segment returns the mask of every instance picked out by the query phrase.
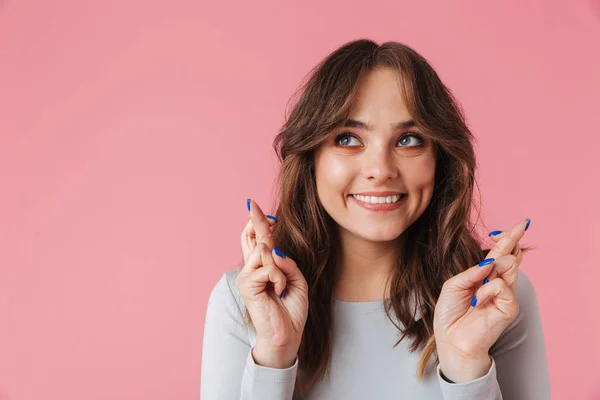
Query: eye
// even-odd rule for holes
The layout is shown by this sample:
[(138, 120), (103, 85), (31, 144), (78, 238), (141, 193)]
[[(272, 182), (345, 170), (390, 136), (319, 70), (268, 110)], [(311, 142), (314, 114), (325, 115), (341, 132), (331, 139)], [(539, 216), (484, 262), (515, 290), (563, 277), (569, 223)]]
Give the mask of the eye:
[[(419, 147), (423, 145), (425, 141), (421, 135), (415, 132), (411, 132), (402, 136), (398, 142), (403, 145), (399, 147)], [(352, 138), (357, 141), (359, 140), (353, 135), (348, 133), (341, 133), (335, 137), (334, 141), (335, 145), (343, 147), (356, 147), (356, 145), (351, 145)], [(410, 138), (413, 138), (416, 143), (410, 146)]]
[(405, 140), (408, 138), (415, 138), (416, 140), (416, 144), (412, 146), (404, 146), (407, 147), (418, 147), (424, 144), (424, 140), (422, 136), (416, 133), (410, 133), (405, 135), (398, 141), (406, 143), (410, 141)]
[(354, 136), (346, 133), (342, 133), (342, 134), (337, 135), (334, 140), (334, 144), (344, 147), (356, 147), (354, 146), (350, 146), (349, 143), (350, 143), (352, 139), (359, 140)]

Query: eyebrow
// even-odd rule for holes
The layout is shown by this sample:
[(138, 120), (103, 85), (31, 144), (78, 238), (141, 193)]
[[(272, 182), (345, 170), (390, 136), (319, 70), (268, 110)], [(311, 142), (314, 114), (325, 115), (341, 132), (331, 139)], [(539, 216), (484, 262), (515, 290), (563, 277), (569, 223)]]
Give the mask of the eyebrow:
[[(363, 130), (372, 131), (373, 127), (366, 123), (356, 120), (350, 119), (345, 122), (344, 127), (358, 128)], [(396, 130), (409, 128), (417, 126), (414, 120), (408, 120), (406, 121), (400, 122), (396, 124), (392, 124), (392, 129)]]

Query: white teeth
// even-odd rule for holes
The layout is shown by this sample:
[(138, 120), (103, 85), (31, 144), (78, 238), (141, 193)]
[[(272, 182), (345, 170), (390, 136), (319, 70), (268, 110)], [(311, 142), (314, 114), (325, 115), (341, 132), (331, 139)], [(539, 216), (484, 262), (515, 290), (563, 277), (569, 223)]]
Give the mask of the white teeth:
[(396, 195), (384, 197), (367, 196), (363, 196), (354, 194), (353, 197), (361, 201), (368, 203), (376, 204), (385, 203), (394, 203), (398, 201), (401, 197), (400, 195)]

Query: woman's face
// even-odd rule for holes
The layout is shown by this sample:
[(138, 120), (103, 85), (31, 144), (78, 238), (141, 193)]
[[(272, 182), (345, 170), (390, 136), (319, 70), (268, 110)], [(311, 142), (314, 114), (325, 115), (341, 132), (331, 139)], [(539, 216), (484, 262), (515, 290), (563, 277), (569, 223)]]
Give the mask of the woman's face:
[[(347, 233), (371, 242), (391, 241), (399, 237), (426, 209), (432, 197), (434, 184), (436, 163), (433, 143), (420, 137), (418, 128), (410, 123), (412, 119), (405, 104), (396, 72), (388, 67), (371, 71), (360, 87), (357, 100), (350, 114), (351, 125), (335, 131), (315, 152), (315, 171), (318, 196), (324, 208), (341, 228), (342, 239)], [(354, 197), (361, 194), (367, 197)]]

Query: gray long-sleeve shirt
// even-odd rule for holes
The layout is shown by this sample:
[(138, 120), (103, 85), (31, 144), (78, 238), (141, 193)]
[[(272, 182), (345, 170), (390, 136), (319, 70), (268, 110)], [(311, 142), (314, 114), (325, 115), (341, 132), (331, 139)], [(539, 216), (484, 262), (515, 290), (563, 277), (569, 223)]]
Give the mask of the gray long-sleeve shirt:
[[(408, 352), (409, 341), (405, 338), (398, 346), (392, 347), (398, 341), (398, 330), (386, 316), (383, 301), (365, 302), (348, 302), (335, 300), (332, 306), (333, 318), (332, 354), (329, 367), (329, 375), (318, 381), (308, 393), (309, 400), (360, 399), (397, 400), (401, 399), (490, 400), (550, 400), (550, 388), (544, 340), (535, 291), (530, 281), (523, 272), (519, 271), (516, 294), (521, 308), (518, 316), (505, 330), (490, 350), (492, 366), (485, 376), (469, 382), (457, 384), (451, 383), (442, 376), (439, 367), (420, 383), (415, 377), (415, 368), (420, 354)], [(288, 369), (277, 369), (256, 365), (250, 353), (256, 342), (255, 330), (244, 325), (245, 305), (235, 285), (235, 280), (241, 269), (225, 272), (210, 293), (205, 322), (201, 376), (201, 400), (294, 400), (294, 384), (298, 373), (302, 373), (297, 362)]]

